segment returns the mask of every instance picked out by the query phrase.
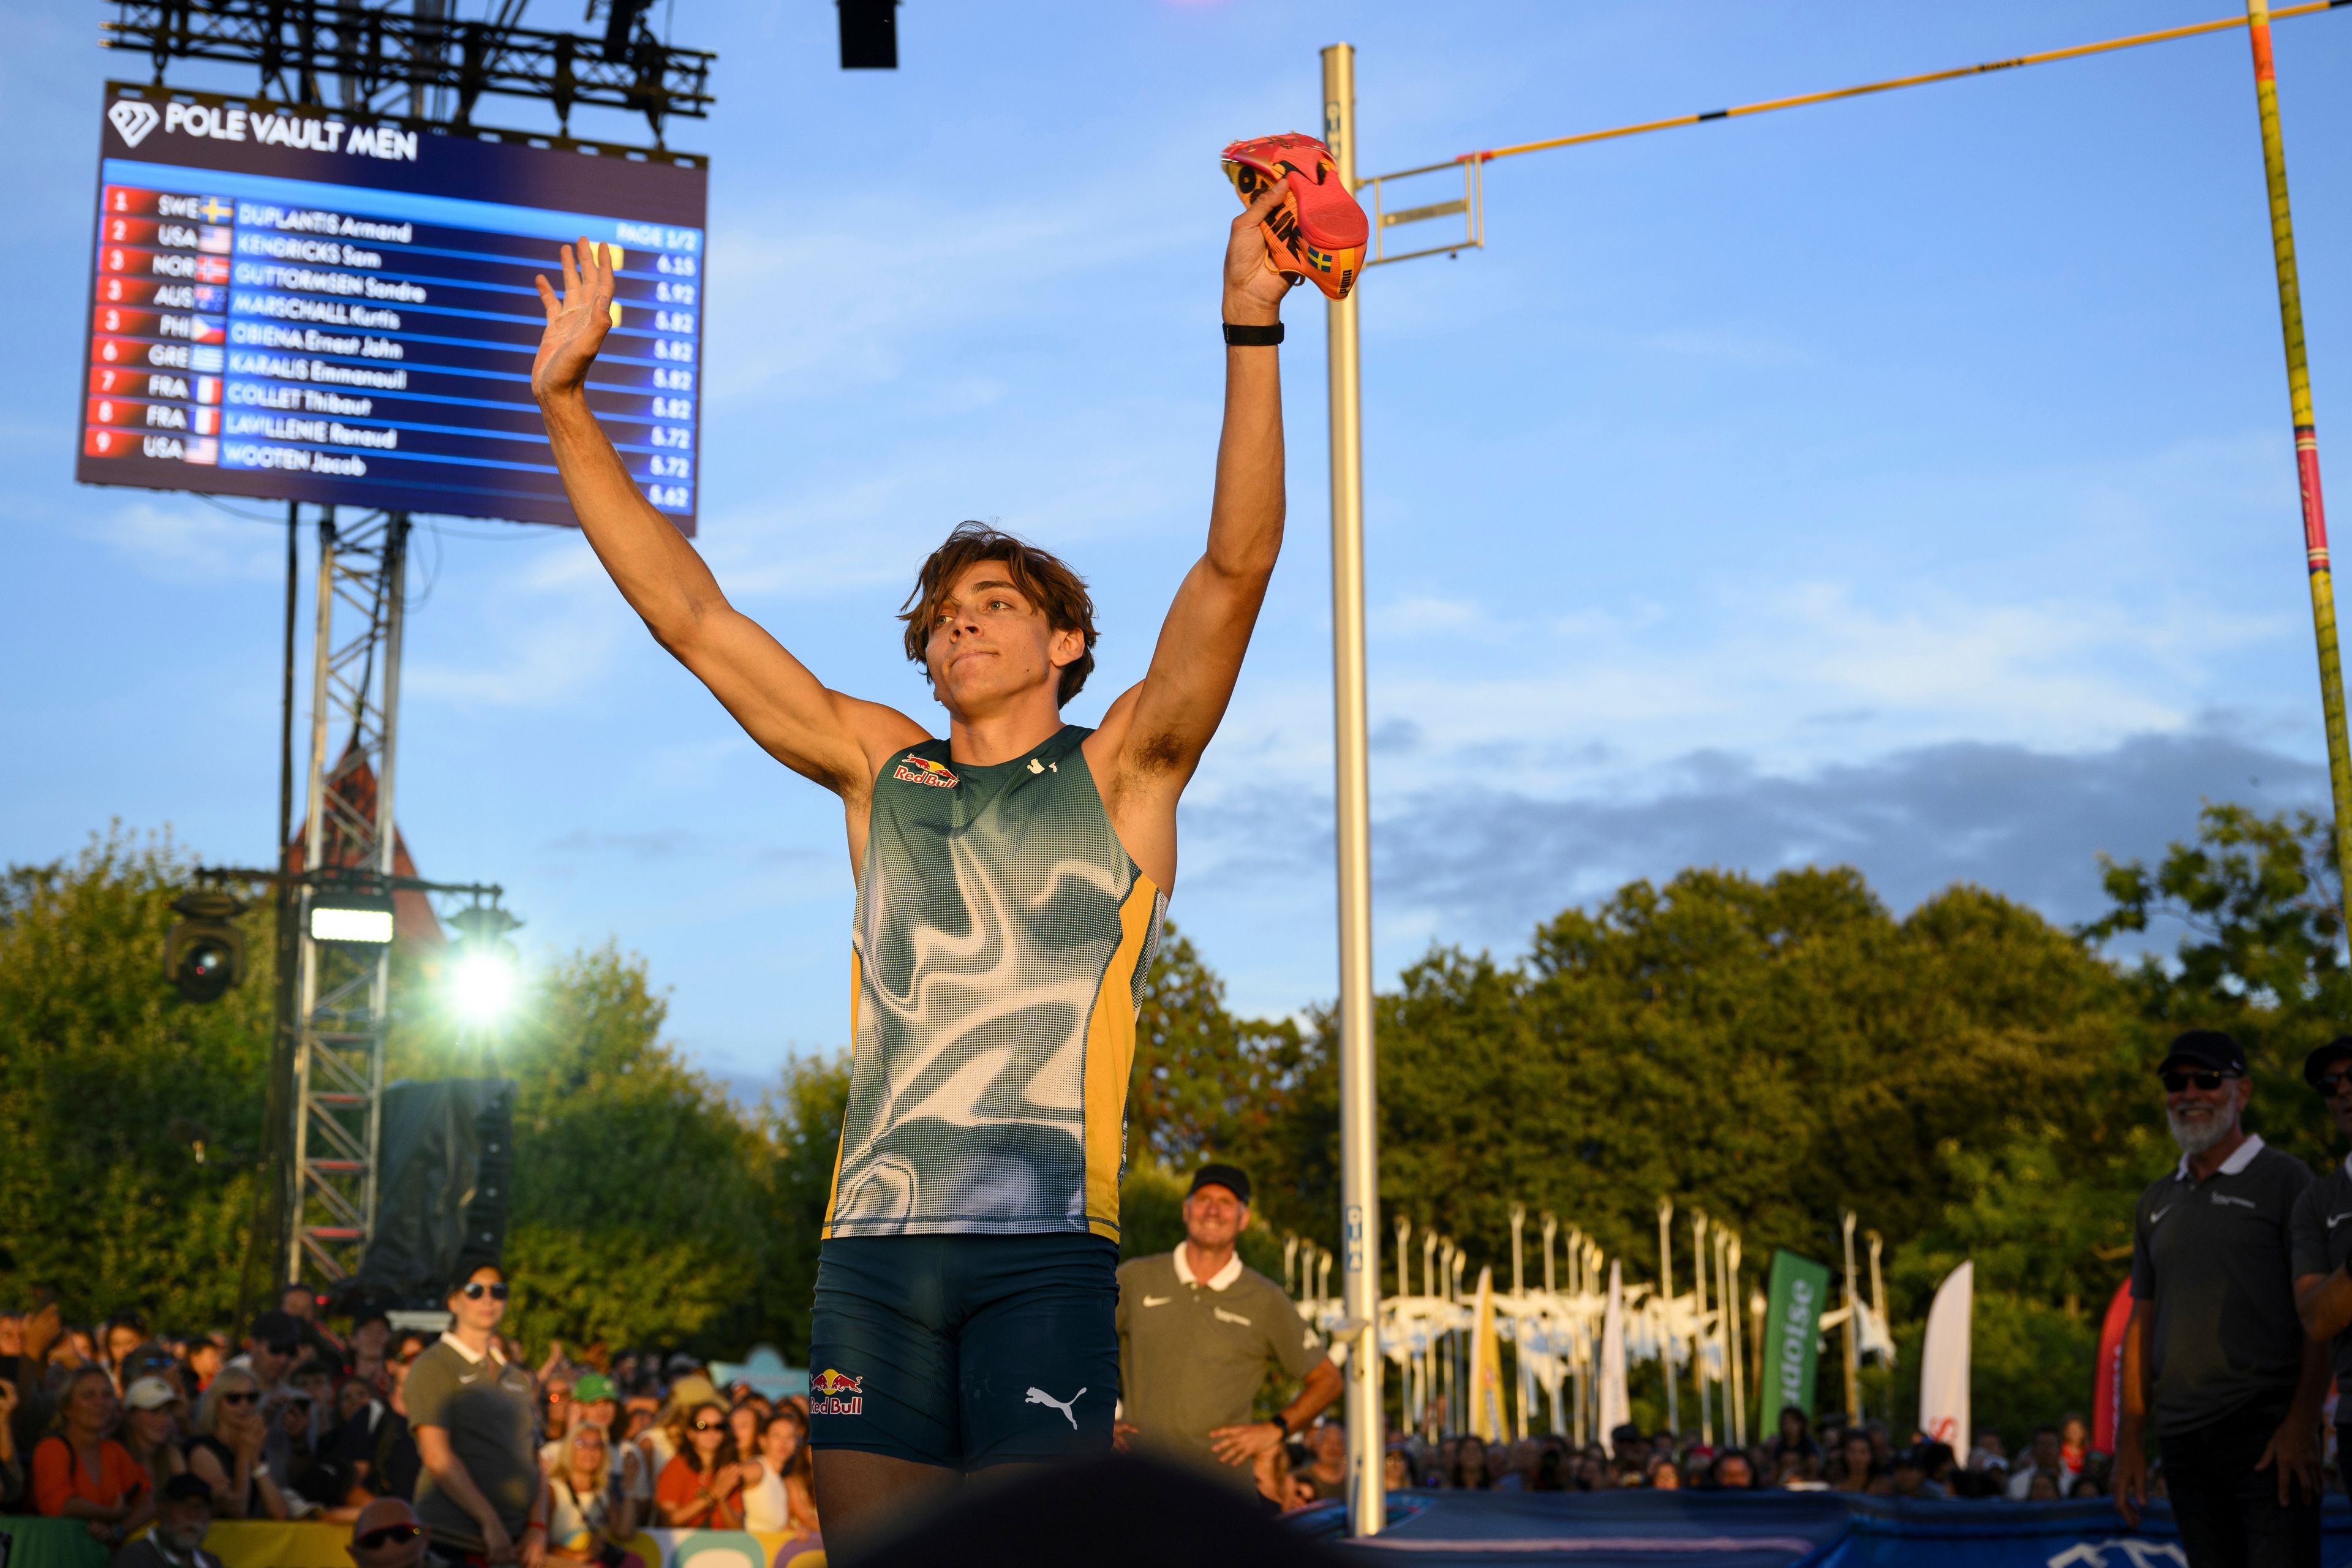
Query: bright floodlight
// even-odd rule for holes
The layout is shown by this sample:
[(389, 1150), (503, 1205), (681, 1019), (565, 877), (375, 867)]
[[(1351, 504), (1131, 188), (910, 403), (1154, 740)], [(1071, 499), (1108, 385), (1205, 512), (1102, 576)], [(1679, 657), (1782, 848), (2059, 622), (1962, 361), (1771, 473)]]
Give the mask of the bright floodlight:
[(513, 1004), (518, 986), (517, 966), (508, 952), (475, 951), (462, 954), (452, 965), (449, 981), (450, 1005), (462, 1017), (475, 1024), (490, 1024), (504, 1016)]
[(322, 892), (315, 896), (310, 911), (310, 933), (312, 941), (382, 945), (390, 943), (394, 938), (394, 916), (391, 899)]

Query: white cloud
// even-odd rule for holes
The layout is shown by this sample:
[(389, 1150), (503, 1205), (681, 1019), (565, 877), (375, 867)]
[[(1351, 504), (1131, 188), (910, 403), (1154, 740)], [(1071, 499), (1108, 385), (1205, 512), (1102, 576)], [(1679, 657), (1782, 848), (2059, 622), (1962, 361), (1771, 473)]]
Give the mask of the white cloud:
[[(259, 516), (268, 502), (233, 502), (239, 512), (226, 510), (188, 496), (164, 500), (142, 497), (91, 514), (81, 527), (147, 575), (169, 581), (242, 581), (279, 577), (284, 572), (284, 523)], [(255, 508), (253, 517), (237, 514)]]
[(513, 629), (499, 639), (502, 646), (468, 663), (412, 659), (403, 676), (404, 696), (438, 700), (460, 707), (541, 708), (567, 704), (603, 680), (624, 634), (623, 619), (607, 614), (542, 617), (530, 626)]

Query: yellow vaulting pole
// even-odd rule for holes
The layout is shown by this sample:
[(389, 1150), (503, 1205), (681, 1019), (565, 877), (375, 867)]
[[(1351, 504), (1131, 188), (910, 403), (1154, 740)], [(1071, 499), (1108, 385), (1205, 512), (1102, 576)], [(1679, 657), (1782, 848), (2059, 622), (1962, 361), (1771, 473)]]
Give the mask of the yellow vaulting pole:
[[(1460, 155), (1452, 162), (1491, 161), (1522, 154), (1846, 100), (1905, 88), (1945, 82), (2042, 64), (2081, 58), (2124, 49), (2201, 36), (2242, 26), (2267, 26), (2232, 16), (1996, 60), (1589, 132), (1478, 151)], [(2305, 0), (2266, 15), (2279, 18), (2307, 16), (2351, 4), (2352, 0)], [(2256, 46), (2259, 58), (2267, 62), (2267, 44)], [(1400, 173), (1428, 173), (1428, 168)]]
[(2338, 637), (2293, 230), (2274, 75), (2267, 0), (2248, 0), (2247, 8), (2287, 373), (2309, 584), (2318, 660), (2335, 824), (2335, 842), (2339, 885), (2352, 861), (2352, 749), (2348, 749)]

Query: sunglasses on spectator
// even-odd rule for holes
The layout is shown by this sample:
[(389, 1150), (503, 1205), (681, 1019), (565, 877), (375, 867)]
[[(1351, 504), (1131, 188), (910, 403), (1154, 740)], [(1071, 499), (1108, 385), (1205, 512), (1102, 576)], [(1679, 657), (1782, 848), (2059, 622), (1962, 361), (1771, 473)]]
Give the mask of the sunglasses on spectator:
[(380, 1550), (388, 1545), (404, 1544), (415, 1540), (423, 1534), (422, 1527), (413, 1523), (399, 1523), (382, 1527), (359, 1536), (355, 1544), (365, 1550)]
[(2332, 1099), (2347, 1081), (2352, 1081), (2352, 1069), (2340, 1069), (2321, 1075), (2315, 1081), (2315, 1087), (2324, 1099)]
[(506, 1300), (509, 1296), (509, 1286), (504, 1282), (491, 1282), (469, 1281), (463, 1286), (461, 1292), (467, 1299), (478, 1300), (486, 1295), (495, 1300)]
[(222, 1403), (232, 1405), (243, 1405), (256, 1404), (259, 1398), (257, 1391), (249, 1391), (223, 1393), (220, 1396)]
[(691, 1430), (698, 1432), (724, 1430), (726, 1423), (719, 1421), (702, 1421), (692, 1424)]
[(271, 1354), (282, 1356), (293, 1356), (301, 1349), (301, 1342), (298, 1338), (280, 1342), (272, 1341), (263, 1347)]
[(2168, 1094), (2179, 1094), (2193, 1085), (2200, 1091), (2210, 1093), (2219, 1089), (2224, 1082), (2235, 1077), (2208, 1070), (2190, 1072), (2175, 1070), (2164, 1072), (2159, 1076)]

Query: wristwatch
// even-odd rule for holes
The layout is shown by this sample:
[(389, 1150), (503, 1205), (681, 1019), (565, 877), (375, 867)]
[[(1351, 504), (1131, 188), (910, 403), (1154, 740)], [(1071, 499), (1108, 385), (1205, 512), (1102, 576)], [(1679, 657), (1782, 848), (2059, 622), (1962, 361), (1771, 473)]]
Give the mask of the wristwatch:
[(1277, 346), (1284, 341), (1284, 327), (1280, 321), (1267, 325), (1246, 325), (1226, 322), (1223, 324), (1223, 339), (1229, 346)]

